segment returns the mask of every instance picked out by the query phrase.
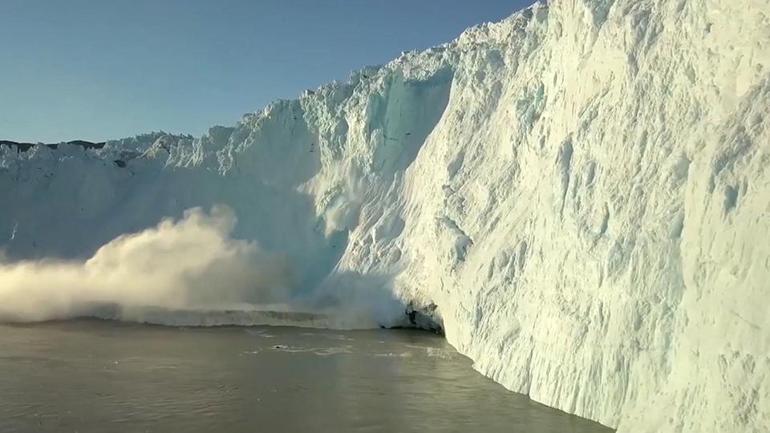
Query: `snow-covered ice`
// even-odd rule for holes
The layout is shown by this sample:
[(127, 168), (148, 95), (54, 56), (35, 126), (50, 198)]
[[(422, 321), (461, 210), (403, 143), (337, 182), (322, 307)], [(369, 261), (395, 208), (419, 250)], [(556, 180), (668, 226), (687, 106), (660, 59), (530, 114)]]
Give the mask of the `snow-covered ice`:
[(455, 41), (420, 53), (410, 52), (386, 65), (355, 72), (349, 82), (331, 84), (291, 101), (279, 101), (229, 127), (215, 127), (199, 139), (157, 133), (109, 143), (102, 149), (32, 147), (26, 153), (0, 146), (0, 231), (8, 262), (56, 257), (83, 261), (118, 235), (141, 231), (192, 207), (230, 206), (239, 219), (231, 235), (290, 262), (292, 294), (346, 302), (346, 306), (381, 306), (371, 313), (381, 323), (400, 319), (403, 305), (436, 306), (450, 343), (475, 360), (475, 368), (507, 387), (546, 404), (616, 427), (622, 432), (770, 432), (770, 0), (565, 0), (537, 4), (503, 21), (470, 29)]

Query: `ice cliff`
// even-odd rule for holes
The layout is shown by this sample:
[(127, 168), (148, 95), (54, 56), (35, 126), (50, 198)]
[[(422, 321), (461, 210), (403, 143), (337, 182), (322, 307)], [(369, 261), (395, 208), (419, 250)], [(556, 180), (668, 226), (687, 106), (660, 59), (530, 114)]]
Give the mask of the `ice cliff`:
[(349, 81), (306, 92), (297, 100), (277, 102), (229, 127), (216, 127), (199, 139), (157, 133), (110, 143), (100, 149), (0, 146), (0, 243), (9, 260), (84, 257), (117, 235), (145, 228), (194, 206), (229, 205), (240, 218), (233, 235), (285, 256), (295, 265), (298, 290), (342, 290), (354, 299), (379, 289), (419, 308), (434, 305), (451, 343), (474, 360), (477, 369), (509, 388), (543, 403), (630, 432), (770, 432), (770, 4), (769, 0), (564, 0), (537, 4), (501, 22), (469, 29), (454, 42), (419, 53), (409, 52), (385, 66), (357, 71)]

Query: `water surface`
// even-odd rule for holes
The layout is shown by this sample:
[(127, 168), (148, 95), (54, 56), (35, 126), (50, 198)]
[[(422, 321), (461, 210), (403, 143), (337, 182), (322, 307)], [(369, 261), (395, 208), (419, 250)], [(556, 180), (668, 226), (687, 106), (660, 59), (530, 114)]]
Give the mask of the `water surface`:
[(272, 327), (246, 328), (172, 328), (99, 321), (78, 321), (31, 325), (0, 325), (0, 432), (44, 433), (165, 432), (193, 433), (204, 432), (244, 433), (251, 432), (444, 432), (603, 433), (612, 431), (599, 425), (534, 403), (525, 397), (509, 392), (472, 370), (470, 360), (456, 353), (444, 340), (426, 333), (403, 331), (364, 331), (344, 332)]

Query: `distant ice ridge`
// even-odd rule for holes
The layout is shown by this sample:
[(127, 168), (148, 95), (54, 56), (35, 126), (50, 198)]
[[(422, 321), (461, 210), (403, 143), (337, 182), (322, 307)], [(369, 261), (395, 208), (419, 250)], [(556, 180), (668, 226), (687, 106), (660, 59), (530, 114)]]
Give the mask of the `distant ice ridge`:
[(350, 81), (307, 92), (296, 101), (280, 101), (230, 127), (215, 127), (201, 139), (155, 134), (109, 143), (101, 150), (32, 148), (24, 153), (0, 147), (0, 238), (9, 260), (55, 257), (84, 258), (118, 235), (154, 226), (164, 216), (178, 217), (187, 208), (224, 203), (240, 218), (232, 236), (257, 243), (264, 251), (285, 256), (296, 271), (296, 291), (344, 293), (365, 303), (373, 293), (386, 293), (412, 305), (437, 305), (450, 342), (476, 361), (476, 368), (509, 388), (544, 403), (631, 432), (770, 432), (770, 76), (770, 2), (766, 0), (709, 1), (567, 0), (535, 5), (499, 23), (474, 27), (454, 42), (420, 53), (407, 53), (386, 66), (355, 72)]

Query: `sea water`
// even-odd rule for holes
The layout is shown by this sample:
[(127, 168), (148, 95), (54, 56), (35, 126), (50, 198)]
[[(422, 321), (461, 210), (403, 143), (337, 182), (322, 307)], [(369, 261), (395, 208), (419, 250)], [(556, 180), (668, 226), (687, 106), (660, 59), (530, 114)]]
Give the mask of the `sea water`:
[(163, 432), (180, 433), (215, 432), (233, 433), (262, 432), (449, 432), (595, 433), (612, 431), (597, 424), (541, 405), (507, 390), (475, 372), (469, 360), (458, 353), (441, 338), (424, 332), (383, 330), (347, 332), (281, 327), (178, 328), (89, 320), (26, 325), (0, 325), (0, 432), (44, 433)]

